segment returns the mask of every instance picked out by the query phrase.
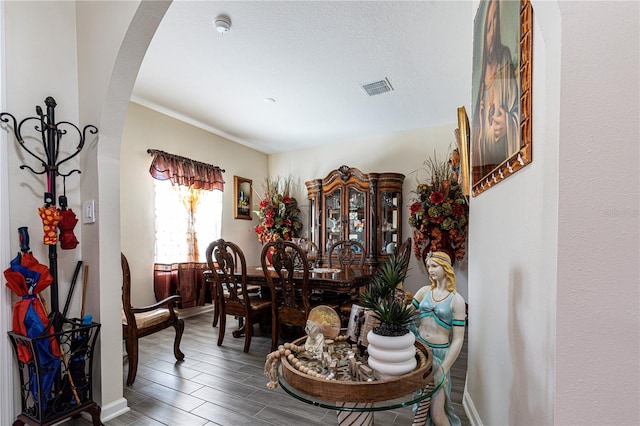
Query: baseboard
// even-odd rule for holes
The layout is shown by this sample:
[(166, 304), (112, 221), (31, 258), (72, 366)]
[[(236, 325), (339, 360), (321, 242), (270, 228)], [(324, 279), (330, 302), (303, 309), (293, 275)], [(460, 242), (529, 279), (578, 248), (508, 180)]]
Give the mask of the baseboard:
[(203, 306), (199, 306), (188, 308), (180, 308), (176, 309), (180, 316), (180, 318), (184, 319), (203, 314), (213, 312), (214, 308), (213, 304), (206, 304)]
[(473, 402), (465, 387), (462, 404), (469, 421), (472, 426), (482, 426), (482, 422)]
[(105, 423), (131, 410), (130, 409), (127, 404), (127, 400), (125, 398), (122, 398), (101, 407), (101, 422)]

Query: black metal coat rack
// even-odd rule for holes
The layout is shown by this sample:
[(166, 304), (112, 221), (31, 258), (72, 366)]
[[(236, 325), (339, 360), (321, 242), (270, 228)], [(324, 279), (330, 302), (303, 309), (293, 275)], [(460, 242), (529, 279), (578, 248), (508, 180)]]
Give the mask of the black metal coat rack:
[[(55, 113), (56, 101), (52, 96), (45, 99), (46, 115), (40, 106), (36, 106), (36, 117), (27, 117), (18, 123), (15, 117), (11, 114), (6, 112), (0, 113), (0, 121), (4, 123), (12, 122), (14, 134), (22, 149), (39, 161), (42, 170), (37, 170), (25, 164), (21, 165), (19, 169), (27, 169), (37, 175), (46, 175), (47, 187), (44, 196), (45, 207), (56, 206), (56, 178), (60, 176), (64, 179), (75, 173), (82, 173), (77, 169), (72, 169), (66, 173), (61, 172), (60, 166), (78, 155), (85, 144), (87, 133), (97, 134), (98, 130), (96, 126), (92, 125), (85, 126), (82, 131), (75, 125), (67, 121), (55, 122)], [(48, 250), (49, 266), (53, 281), (50, 287), (51, 301), (51, 310), (54, 319), (59, 315), (57, 253), (57, 244), (51, 244)], [(42, 158), (27, 145), (23, 136), (23, 126), (36, 121), (34, 128), (40, 135), (40, 139), (46, 158)], [(64, 158), (59, 158), (62, 137), (68, 134), (68, 130), (78, 134), (78, 143), (75, 152)], [(59, 200), (61, 207), (66, 208), (67, 203), (66, 195), (62, 195)]]

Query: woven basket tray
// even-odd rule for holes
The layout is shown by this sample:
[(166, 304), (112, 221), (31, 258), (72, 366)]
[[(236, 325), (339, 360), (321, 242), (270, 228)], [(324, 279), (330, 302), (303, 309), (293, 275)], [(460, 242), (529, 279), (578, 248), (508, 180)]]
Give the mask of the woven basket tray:
[[(384, 380), (376, 380), (369, 382), (330, 380), (310, 376), (299, 371), (290, 363), (286, 357), (282, 357), (282, 374), (289, 385), (298, 390), (313, 397), (327, 401), (358, 402), (362, 403), (383, 401), (406, 395), (416, 391), (424, 387), (426, 383), (433, 381), (432, 360), (431, 350), (420, 342), (415, 341), (418, 366), (411, 372), (397, 377)], [(303, 337), (292, 343), (302, 346), (307, 337)]]

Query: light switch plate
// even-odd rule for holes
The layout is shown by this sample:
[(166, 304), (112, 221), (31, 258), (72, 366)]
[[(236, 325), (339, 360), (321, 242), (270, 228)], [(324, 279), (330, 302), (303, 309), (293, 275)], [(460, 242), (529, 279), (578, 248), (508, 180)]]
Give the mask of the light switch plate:
[(95, 223), (96, 219), (95, 204), (94, 200), (84, 201), (83, 206), (82, 219), (82, 223)]

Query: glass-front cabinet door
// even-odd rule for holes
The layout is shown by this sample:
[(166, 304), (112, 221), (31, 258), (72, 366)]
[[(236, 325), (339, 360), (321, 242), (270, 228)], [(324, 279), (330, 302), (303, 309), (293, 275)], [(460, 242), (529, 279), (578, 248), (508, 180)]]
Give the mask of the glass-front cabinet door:
[(366, 194), (357, 188), (351, 187), (348, 190), (348, 234), (346, 239), (350, 240), (357, 241), (366, 247), (367, 243), (366, 238), (366, 225), (367, 221), (366, 214)]
[(381, 174), (378, 184), (378, 193), (377, 203), (379, 223), (379, 229), (376, 247), (378, 253), (378, 257), (384, 257), (395, 252), (398, 247), (402, 244), (402, 187), (404, 176), (399, 174)]
[(379, 245), (380, 250), (380, 254), (390, 254), (394, 252), (399, 240), (399, 222), (400, 194), (393, 192), (381, 192), (381, 241)]
[(317, 205), (318, 201), (316, 197), (308, 197), (309, 205), (309, 214), (308, 219), (307, 230), (308, 240), (309, 240), (315, 243), (319, 240), (318, 234), (318, 230), (316, 225), (319, 221), (318, 216)]
[(342, 240), (343, 206), (342, 194), (343, 194), (342, 188), (335, 188), (332, 192), (325, 195), (324, 202), (326, 217), (323, 225), (324, 229), (323, 231), (325, 243), (324, 251), (326, 252), (333, 243)]

